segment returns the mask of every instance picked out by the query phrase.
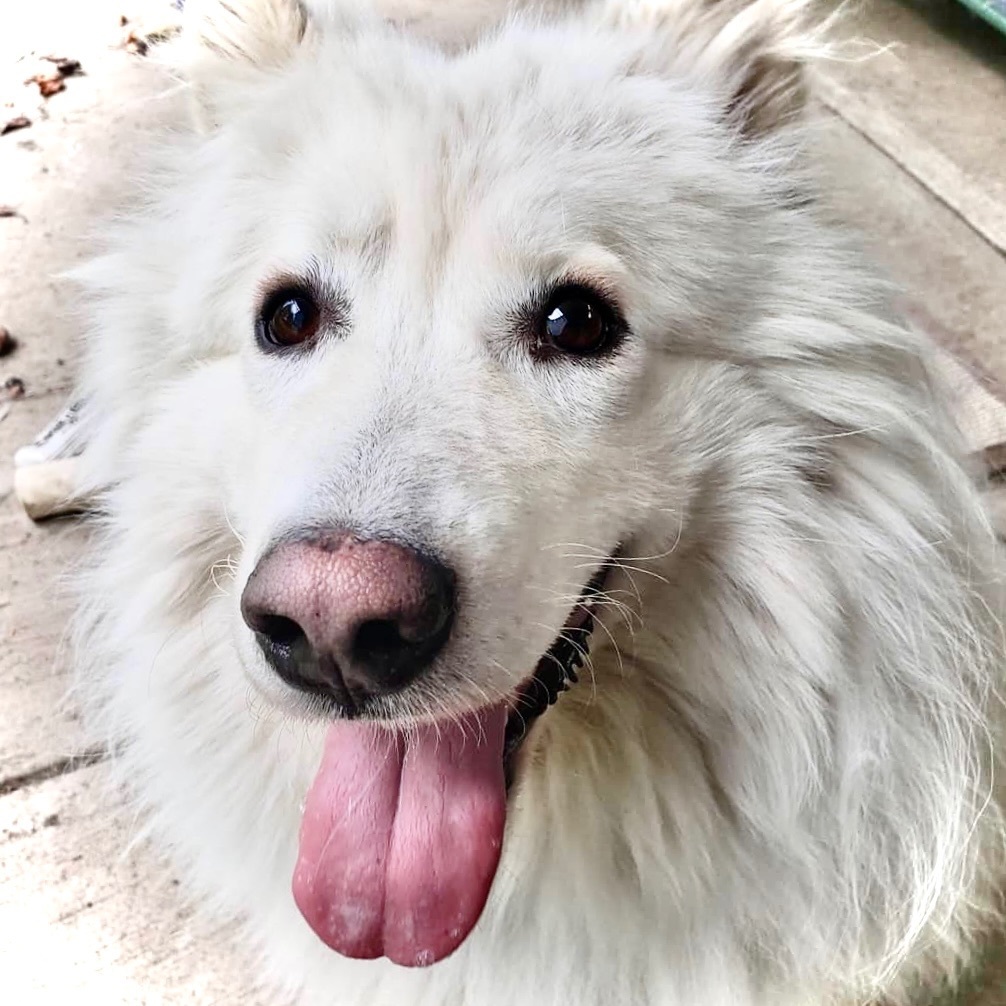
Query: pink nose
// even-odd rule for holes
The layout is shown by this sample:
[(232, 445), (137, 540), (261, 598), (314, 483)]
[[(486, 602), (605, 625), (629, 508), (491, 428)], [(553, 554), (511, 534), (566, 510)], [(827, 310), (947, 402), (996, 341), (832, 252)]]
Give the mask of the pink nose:
[(359, 538), (348, 531), (337, 529), (278, 544), (262, 558), (246, 584), (241, 603), (243, 618), (254, 633), (267, 660), (283, 680), (297, 689), (326, 697), (348, 715), (358, 712), (370, 698), (398, 691), (415, 678), (433, 659), (449, 637), (454, 609), (454, 574), (449, 568), (409, 547), (389, 541)]

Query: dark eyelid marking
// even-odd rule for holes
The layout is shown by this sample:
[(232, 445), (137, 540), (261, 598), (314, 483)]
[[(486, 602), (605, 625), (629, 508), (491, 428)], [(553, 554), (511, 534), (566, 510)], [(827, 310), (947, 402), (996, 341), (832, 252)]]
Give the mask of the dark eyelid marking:
[[(617, 355), (619, 348), (630, 331), (628, 324), (610, 285), (594, 276), (585, 276), (578, 272), (558, 276), (554, 281), (537, 284), (522, 304), (510, 313), (510, 326), (524, 349), (537, 362), (546, 363), (557, 361), (582, 366), (597, 366)], [(543, 340), (538, 331), (538, 324), (550, 302), (565, 291), (575, 296), (578, 292), (596, 302), (605, 313), (607, 323), (611, 328), (612, 335), (606, 347), (596, 354), (578, 355), (566, 353)]]
[(261, 325), (262, 313), (277, 293), (287, 290), (293, 291), (300, 290), (308, 293), (317, 306), (321, 317), (318, 336), (302, 346), (280, 347), (259, 343), (263, 352), (284, 353), (298, 351), (305, 352), (327, 335), (344, 335), (350, 326), (351, 318), (351, 303), (343, 288), (333, 281), (316, 258), (310, 258), (301, 272), (278, 271), (259, 283), (255, 308), (255, 322), (256, 330)]

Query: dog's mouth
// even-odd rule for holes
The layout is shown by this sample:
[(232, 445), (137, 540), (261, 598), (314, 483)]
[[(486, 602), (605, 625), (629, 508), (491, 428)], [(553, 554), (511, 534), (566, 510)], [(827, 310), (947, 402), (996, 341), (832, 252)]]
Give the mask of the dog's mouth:
[(514, 780), (516, 756), (536, 720), (570, 687), (578, 682), (578, 672), (588, 658), (590, 641), (595, 625), (594, 607), (612, 569), (613, 557), (606, 560), (585, 586), (564, 625), (550, 647), (539, 661), (532, 676), (520, 686), (507, 718), (504, 740), (504, 765), (508, 791)]
[(517, 754), (536, 720), (577, 680), (596, 621), (595, 608), (613, 564), (609, 558), (585, 586), (558, 636), (512, 697), (453, 720), (411, 727), (365, 720), (339, 720), (330, 725), (321, 764), (304, 806), (292, 893), (301, 912), (316, 934), (334, 950), (354, 958), (386, 957), (405, 966), (424, 966), (448, 956), (464, 941), (482, 914), (498, 865), (503, 840), (508, 794), (515, 775)]

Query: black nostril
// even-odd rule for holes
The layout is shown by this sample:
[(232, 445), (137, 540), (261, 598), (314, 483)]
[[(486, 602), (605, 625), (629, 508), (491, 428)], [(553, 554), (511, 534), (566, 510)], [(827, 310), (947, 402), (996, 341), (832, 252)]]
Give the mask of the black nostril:
[(352, 654), (354, 663), (364, 666), (381, 669), (386, 673), (393, 673), (396, 667), (406, 662), (416, 647), (404, 639), (396, 623), (390, 620), (372, 620), (362, 624), (357, 630), (353, 643)]
[(402, 636), (396, 624), (390, 620), (371, 620), (363, 624), (358, 628), (354, 644), (354, 655), (375, 652), (391, 651), (409, 646)]
[(245, 611), (247, 623), (254, 633), (258, 645), (269, 664), (285, 682), (298, 690), (335, 699), (347, 713), (352, 712), (354, 704), (342, 681), (338, 666), (330, 656), (316, 652), (302, 626), (295, 620), (285, 616), (270, 613)]
[(267, 614), (253, 616), (251, 627), (253, 631), (267, 638), (270, 643), (277, 647), (290, 648), (297, 642), (305, 637), (305, 633), (298, 623), (291, 619), (283, 616)]
[(453, 608), (446, 605), (436, 605), (425, 622), (419, 626), (405, 624), (389, 619), (375, 619), (364, 622), (356, 628), (351, 651), (351, 667), (364, 671), (371, 685), (381, 691), (394, 691), (402, 687), (433, 660), (449, 636), (453, 619)]

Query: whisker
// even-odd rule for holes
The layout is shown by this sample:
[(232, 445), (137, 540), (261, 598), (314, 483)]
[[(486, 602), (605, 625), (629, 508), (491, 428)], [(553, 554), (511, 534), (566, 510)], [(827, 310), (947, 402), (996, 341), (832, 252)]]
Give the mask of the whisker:
[[(631, 565), (630, 563), (615, 559), (610, 561), (612, 568), (618, 569), (627, 573), (631, 572), (642, 573), (652, 577), (666, 584), (670, 581), (664, 576), (654, 571), (641, 566)], [(581, 563), (574, 567), (578, 569), (590, 568), (590, 563)], [(566, 558), (586, 558), (588, 557), (569, 554)]]

